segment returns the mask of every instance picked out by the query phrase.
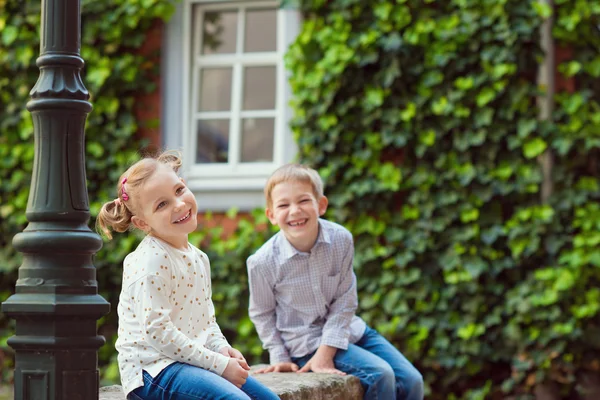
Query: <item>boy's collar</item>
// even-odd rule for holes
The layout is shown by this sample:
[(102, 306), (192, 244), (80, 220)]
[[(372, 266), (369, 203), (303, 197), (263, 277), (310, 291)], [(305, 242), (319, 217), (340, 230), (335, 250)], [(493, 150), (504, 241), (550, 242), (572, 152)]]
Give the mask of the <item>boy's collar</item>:
[[(282, 263), (290, 259), (297, 254), (309, 254), (306, 252), (302, 252), (296, 249), (287, 239), (284, 234), (280, 230), (280, 237), (282, 240), (279, 255), (281, 264)], [(324, 227), (320, 218), (319, 218), (318, 222), (319, 230), (317, 238), (311, 250), (315, 248), (319, 243), (331, 244), (330, 234)]]

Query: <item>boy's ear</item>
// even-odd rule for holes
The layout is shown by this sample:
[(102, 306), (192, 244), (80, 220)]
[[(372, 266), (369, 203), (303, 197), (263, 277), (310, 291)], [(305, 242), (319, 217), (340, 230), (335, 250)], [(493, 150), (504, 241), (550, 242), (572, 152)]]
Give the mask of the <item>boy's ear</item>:
[(277, 225), (276, 221), (274, 217), (274, 215), (271, 209), (270, 208), (266, 208), (265, 211), (265, 213), (269, 220), (273, 225)]
[(318, 201), (318, 206), (319, 216), (322, 216), (326, 212), (328, 204), (328, 200), (326, 196), (322, 196)]
[(145, 232), (148, 232), (150, 228), (150, 226), (142, 219), (137, 216), (133, 216), (132, 218), (132, 222), (135, 227)]

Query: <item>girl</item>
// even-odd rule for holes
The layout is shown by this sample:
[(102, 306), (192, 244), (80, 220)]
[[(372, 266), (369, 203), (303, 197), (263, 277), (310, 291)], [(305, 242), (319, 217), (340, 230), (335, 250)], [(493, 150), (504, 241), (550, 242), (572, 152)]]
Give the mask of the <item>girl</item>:
[(276, 395), (248, 374), (249, 366), (241, 353), (229, 345), (216, 322), (211, 293), (209, 260), (206, 255), (188, 242), (188, 235), (197, 228), (197, 205), (194, 196), (177, 174), (181, 161), (177, 154), (167, 152), (156, 158), (145, 158), (132, 165), (121, 177), (117, 188), (118, 198), (103, 205), (97, 219), (97, 229), (111, 239), (111, 229), (121, 233), (133, 227), (148, 233), (136, 249), (125, 258), (122, 287), (118, 307), (119, 327), (116, 345), (122, 385), (128, 400), (136, 399), (279, 399)]

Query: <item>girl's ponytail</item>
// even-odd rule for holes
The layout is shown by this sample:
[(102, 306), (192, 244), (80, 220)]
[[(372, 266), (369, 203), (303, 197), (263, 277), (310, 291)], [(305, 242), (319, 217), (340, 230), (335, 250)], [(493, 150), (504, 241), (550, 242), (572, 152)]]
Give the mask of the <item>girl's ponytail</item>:
[(101, 234), (105, 235), (108, 239), (112, 239), (111, 229), (117, 232), (125, 232), (130, 228), (131, 224), (132, 213), (120, 198), (115, 199), (115, 200), (105, 203), (102, 207), (96, 219), (96, 228)]

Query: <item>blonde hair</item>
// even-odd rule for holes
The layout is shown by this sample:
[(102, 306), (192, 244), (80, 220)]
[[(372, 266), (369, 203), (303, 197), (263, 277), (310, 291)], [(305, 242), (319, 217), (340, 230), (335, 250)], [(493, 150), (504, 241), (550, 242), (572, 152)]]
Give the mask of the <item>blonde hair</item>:
[(324, 196), (323, 187), (323, 182), (317, 171), (307, 166), (299, 164), (286, 164), (276, 169), (269, 178), (265, 186), (264, 191), (267, 207), (268, 208), (272, 208), (272, 200), (271, 195), (274, 187), (278, 184), (291, 181), (296, 182), (309, 183), (312, 187), (313, 193), (317, 200)]
[[(117, 198), (104, 204), (99, 213), (96, 220), (96, 228), (99, 233), (105, 235), (108, 239), (112, 239), (111, 229), (117, 232), (124, 232), (132, 228), (132, 217), (136, 215), (138, 192), (140, 188), (154, 173), (161, 166), (167, 166), (171, 168), (177, 173), (182, 163), (181, 158), (179, 153), (175, 151), (167, 151), (155, 157), (146, 157), (138, 161), (134, 164), (124, 173), (120, 177), (117, 186)], [(126, 178), (125, 191), (123, 190), (124, 182)]]

